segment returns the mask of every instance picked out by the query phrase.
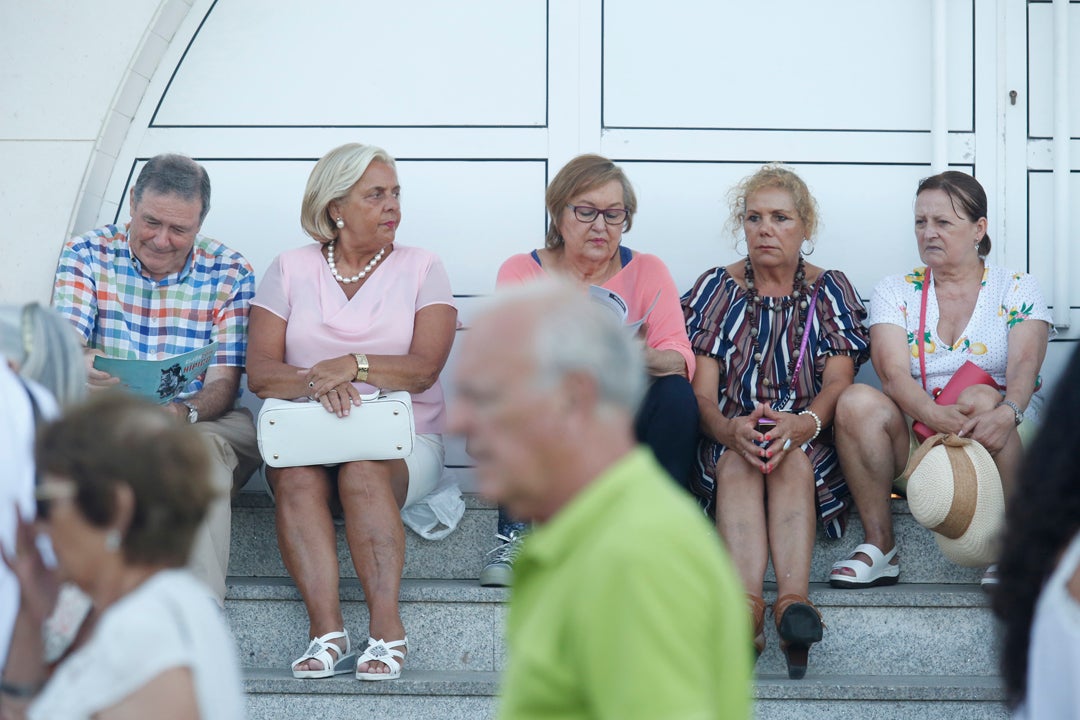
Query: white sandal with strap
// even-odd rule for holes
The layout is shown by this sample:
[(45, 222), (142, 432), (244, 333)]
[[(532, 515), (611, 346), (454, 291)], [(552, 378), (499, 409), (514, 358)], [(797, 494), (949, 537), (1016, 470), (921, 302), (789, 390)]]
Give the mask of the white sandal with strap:
[[(332, 677), (339, 674), (345, 674), (353, 671), (356, 666), (356, 656), (351, 650), (351, 645), (347, 630), (336, 632), (331, 632), (312, 639), (310, 644), (304, 655), (293, 662), (291, 666), (294, 678), (303, 679), (312, 679)], [(317, 661), (323, 665), (322, 669), (314, 670), (298, 670), (297, 666), (309, 660)], [(330, 640), (345, 639), (345, 647), (344, 651)], [(337, 655), (331, 654), (331, 650)]]
[[(832, 587), (847, 589), (865, 588), (898, 583), (899, 565), (889, 564), (897, 552), (898, 546), (894, 544), (893, 550), (884, 555), (880, 549), (870, 543), (864, 543), (857, 546), (849, 557), (832, 565), (829, 578), (829, 582)], [(856, 554), (866, 554), (871, 560), (872, 565), (867, 565), (864, 561), (855, 559)], [(838, 572), (845, 569), (851, 570), (855, 575), (848, 575)]]
[[(403, 647), (408, 653), (408, 641), (407, 637), (402, 640), (387, 642), (381, 639), (377, 640), (369, 636), (368, 647), (357, 660), (357, 668), (355, 677), (360, 680), (368, 680), (372, 681), (396, 679), (400, 677), (402, 667), (399, 661), (405, 659), (405, 653), (394, 648)], [(361, 672), (359, 666), (367, 662), (379, 662), (384, 664), (391, 670), (387, 673)]]

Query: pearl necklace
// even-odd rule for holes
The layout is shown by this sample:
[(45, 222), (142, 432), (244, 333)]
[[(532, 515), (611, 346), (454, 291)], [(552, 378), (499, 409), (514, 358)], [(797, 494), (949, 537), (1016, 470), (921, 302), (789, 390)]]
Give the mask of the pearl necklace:
[[(757, 366), (763, 385), (768, 388), (772, 383), (770, 379), (764, 375), (763, 366), (764, 354), (762, 350), (757, 319), (757, 313), (764, 303), (763, 298), (759, 296), (754, 281), (754, 271), (748, 256), (745, 261), (744, 270), (748, 297), (745, 310), (746, 319), (754, 345), (753, 360)], [(798, 303), (799, 320), (795, 328), (795, 337), (797, 342), (802, 337), (808, 321), (807, 314), (809, 289), (805, 282), (805, 264), (801, 255), (793, 279), (793, 291), (791, 296), (782, 298), (778, 302), (773, 301), (763, 306), (770, 311), (779, 312)], [(789, 390), (795, 379), (792, 375), (799, 357), (793, 353), (787, 368), (787, 382)]]
[(360, 281), (366, 277), (383, 257), (388, 246), (384, 246), (367, 264), (364, 269), (354, 276), (347, 278), (341, 276), (337, 271), (334, 254), (335, 239), (327, 245), (327, 262), (332, 274), (336, 280), (344, 284), (349, 284)]

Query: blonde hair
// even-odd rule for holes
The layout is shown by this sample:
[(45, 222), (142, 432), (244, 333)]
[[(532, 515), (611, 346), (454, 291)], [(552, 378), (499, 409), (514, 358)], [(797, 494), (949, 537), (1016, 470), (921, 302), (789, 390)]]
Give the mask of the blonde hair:
[(362, 176), (372, 162), (381, 162), (396, 169), (395, 159), (380, 147), (349, 142), (326, 153), (315, 165), (308, 179), (301, 208), (301, 225), (305, 232), (318, 242), (325, 244), (337, 238), (339, 231), (327, 208), (332, 202), (343, 199)]
[(793, 171), (781, 163), (770, 163), (763, 166), (755, 173), (744, 178), (729, 191), (728, 197), (730, 213), (726, 226), (737, 242), (743, 229), (746, 213), (746, 201), (749, 196), (762, 189), (774, 187), (788, 191), (792, 196), (796, 211), (806, 230), (806, 238), (811, 240), (815, 237), (819, 223), (818, 205), (805, 182)]
[(553, 250), (562, 246), (563, 240), (558, 228), (559, 222), (571, 198), (617, 180), (621, 184), (623, 191), (623, 205), (627, 212), (623, 232), (629, 232), (632, 226), (633, 216), (637, 208), (637, 200), (632, 186), (622, 170), (609, 159), (595, 154), (584, 154), (574, 158), (563, 167), (548, 186), (545, 197), (546, 206), (550, 217), (550, 221), (545, 240), (545, 247)]

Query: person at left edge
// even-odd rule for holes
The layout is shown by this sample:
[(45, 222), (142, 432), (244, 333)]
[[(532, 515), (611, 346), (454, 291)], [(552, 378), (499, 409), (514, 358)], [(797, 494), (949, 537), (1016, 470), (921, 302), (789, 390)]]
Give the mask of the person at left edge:
[(153, 360), (194, 350), (218, 341), (217, 354), (205, 374), (192, 381), (173, 402), (162, 407), (179, 421), (194, 424), (211, 451), (213, 488), (216, 496), (197, 535), (190, 562), (191, 571), (209, 586), (219, 604), (223, 604), (231, 528), (231, 495), (244, 484), (260, 463), (253, 418), (248, 410), (236, 407), (240, 378), (245, 365), (248, 314), (255, 287), (253, 268), (241, 254), (199, 233), (210, 207), (210, 182), (205, 168), (186, 156), (163, 153), (148, 160), (130, 193), (131, 221), (123, 226), (107, 225), (72, 239), (63, 248), (56, 272), (52, 302), (55, 308), (72, 322), (85, 338), (88, 379), (91, 390), (116, 385), (120, 380), (92, 367), (94, 355)]

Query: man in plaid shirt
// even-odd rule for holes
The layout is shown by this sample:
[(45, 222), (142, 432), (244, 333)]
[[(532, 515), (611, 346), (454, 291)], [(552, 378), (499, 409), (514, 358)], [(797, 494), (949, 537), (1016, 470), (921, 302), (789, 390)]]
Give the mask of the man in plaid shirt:
[(209, 585), (223, 603), (231, 527), (231, 495), (249, 478), (260, 462), (251, 412), (235, 406), (245, 362), (247, 319), (255, 287), (254, 272), (244, 256), (198, 233), (209, 209), (210, 183), (204, 168), (186, 156), (167, 154), (154, 157), (143, 168), (130, 194), (131, 221), (123, 227), (108, 225), (69, 240), (62, 252), (55, 277), (53, 304), (84, 336), (90, 389), (114, 386), (120, 380), (93, 367), (94, 355), (136, 359), (160, 359), (218, 343), (216, 355), (205, 375), (192, 381), (163, 411), (174, 414), (179, 422), (191, 422), (205, 436), (212, 455), (212, 481), (221, 494), (210, 509), (192, 551), (191, 569)]

